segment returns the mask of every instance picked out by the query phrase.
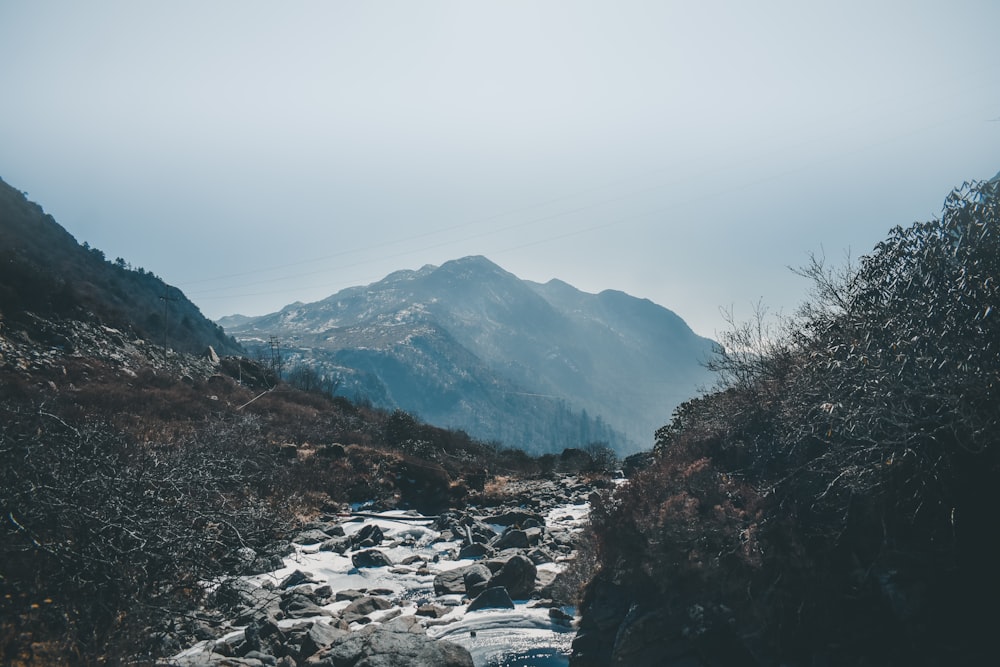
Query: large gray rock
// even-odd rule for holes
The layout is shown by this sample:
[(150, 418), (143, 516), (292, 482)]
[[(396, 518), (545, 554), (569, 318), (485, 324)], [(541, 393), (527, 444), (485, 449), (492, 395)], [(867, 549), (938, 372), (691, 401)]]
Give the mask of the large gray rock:
[(307, 618), (317, 616), (333, 616), (332, 612), (316, 604), (314, 600), (306, 594), (295, 591), (288, 595), (283, 597), (280, 603), (280, 607), (287, 618)]
[(450, 642), (436, 641), (422, 634), (368, 626), (364, 630), (354, 633), (339, 641), (331, 648), (319, 654), (320, 660), (312, 664), (325, 667), (473, 667), (473, 661), (467, 650)]
[(499, 537), (493, 542), (492, 546), (496, 549), (500, 550), (512, 548), (515, 549), (524, 549), (529, 548), (530, 544), (527, 534), (524, 530), (516, 529), (508, 529)]
[(341, 617), (348, 622), (355, 622), (368, 615), (376, 611), (385, 610), (393, 607), (392, 603), (384, 598), (371, 596), (366, 596), (355, 600), (348, 605), (341, 613)]
[(380, 545), (384, 540), (384, 535), (380, 527), (376, 524), (367, 524), (356, 534), (351, 539), (354, 548), (366, 548)]
[(459, 555), (459, 559), (472, 559), (495, 556), (495, 550), (486, 544), (482, 543), (474, 542), (461, 548)]
[(352, 555), (352, 564), (357, 568), (371, 568), (392, 566), (392, 561), (382, 552), (375, 549), (368, 550), (359, 552)]
[(463, 580), (465, 588), (465, 592), (470, 598), (475, 597), (487, 589), (492, 573), (489, 568), (481, 564), (476, 564), (465, 569)]
[(525, 527), (525, 524), (536, 526), (540, 525), (544, 525), (544, 519), (540, 514), (521, 510), (511, 510), (498, 515), (489, 516), (484, 518), (484, 523), (508, 526), (514, 526)]
[(320, 583), (309, 573), (303, 572), (297, 569), (288, 575), (279, 583), (278, 588), (284, 590), (289, 589), (304, 584), (315, 584)]
[(496, 537), (497, 533), (490, 526), (466, 512), (452, 510), (441, 514), (435, 522), (436, 530), (451, 532), (454, 537), (463, 540), (465, 544), (476, 543), (487, 543)]
[(312, 544), (321, 543), (329, 540), (332, 536), (325, 531), (317, 528), (303, 530), (297, 534), (293, 541), (300, 544)]
[(512, 599), (526, 599), (534, 592), (537, 567), (530, 559), (522, 555), (515, 555), (507, 561), (499, 571), (493, 575), (488, 584), (489, 588), (500, 586), (506, 588)]
[(484, 567), (481, 563), (474, 563), (469, 565), (441, 572), (436, 575), (434, 581), (434, 587), (435, 595), (462, 594), (466, 593), (465, 575), (469, 571)]
[(321, 544), (319, 548), (320, 551), (332, 551), (343, 554), (353, 546), (351, 539), (347, 537), (332, 537)]
[(311, 626), (303, 639), (299, 653), (300, 659), (308, 658), (318, 652), (333, 645), (333, 644), (349, 635), (349, 632), (341, 627), (320, 622), (316, 622)]
[(484, 589), (469, 605), (467, 611), (470, 612), (488, 608), (502, 608), (513, 609), (515, 606), (507, 590), (501, 586)]

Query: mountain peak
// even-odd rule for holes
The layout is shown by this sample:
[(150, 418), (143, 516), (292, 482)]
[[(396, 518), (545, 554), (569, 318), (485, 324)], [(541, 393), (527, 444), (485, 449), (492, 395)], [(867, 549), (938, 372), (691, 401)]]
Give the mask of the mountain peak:
[(436, 271), (446, 273), (466, 276), (495, 274), (509, 276), (514, 278), (513, 274), (509, 273), (483, 255), (472, 255), (453, 260), (449, 260), (436, 269)]
[(677, 315), (653, 302), (613, 290), (591, 295), (557, 279), (543, 285), (518, 278), (482, 255), (472, 255), (411, 271), (398, 271), (371, 285), (345, 289), (317, 303), (296, 306), (293, 317), (264, 316), (235, 327), (230, 333), (249, 342), (272, 334), (286, 338), (290, 364), (304, 362), (342, 379), (340, 392), (383, 407), (416, 413), (430, 423), (462, 429), (474, 437), (540, 453), (604, 441), (626, 454), (652, 442), (654, 430), (668, 422), (674, 407), (694, 394), (711, 379), (701, 364), (712, 348), (712, 342), (695, 335)]

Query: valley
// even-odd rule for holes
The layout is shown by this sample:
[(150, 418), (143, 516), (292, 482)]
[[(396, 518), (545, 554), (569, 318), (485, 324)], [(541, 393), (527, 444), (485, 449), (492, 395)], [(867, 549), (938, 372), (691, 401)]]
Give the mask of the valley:
[[(947, 196), (941, 218), (894, 229), (854, 267), (832, 268), (817, 256), (799, 272), (813, 282), (812, 300), (773, 330), (760, 320), (736, 326), (717, 345), (693, 335), (674, 313), (618, 292), (586, 294), (563, 283), (531, 284), (476, 256), (390, 275), (381, 281), (259, 318), (229, 317), (234, 338), (158, 277), (76, 241), (13, 187), (0, 188), (0, 499), (0, 663), (14, 665), (302, 666), (449, 665), (468, 667), (652, 665), (671, 667), (987, 664), (992, 653), (990, 604), (999, 590), (996, 535), (1000, 337), (997, 320), (1000, 177), (964, 185)], [(708, 348), (717, 388), (679, 400), (669, 419), (659, 412), (673, 382)], [(637, 447), (620, 416), (649, 413), (639, 429), (654, 428), (651, 449)], [(509, 427), (516, 445), (475, 435), (469, 417)], [(549, 397), (557, 411), (498, 401), (500, 395)], [(289, 368), (251, 347), (281, 337)], [(663, 343), (687, 353), (686, 367), (664, 357)]]

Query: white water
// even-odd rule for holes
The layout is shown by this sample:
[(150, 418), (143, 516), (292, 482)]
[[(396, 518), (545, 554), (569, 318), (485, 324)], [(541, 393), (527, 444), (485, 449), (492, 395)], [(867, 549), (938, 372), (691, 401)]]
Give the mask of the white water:
[[(443, 607), (445, 599), (452, 602), (449, 613), (437, 619), (419, 617), (429, 636), (459, 644), (469, 650), (477, 667), (566, 666), (575, 630), (570, 623), (553, 621), (549, 616), (549, 608), (532, 608), (533, 600), (514, 600), (515, 609), (490, 609), (468, 612), (459, 595), (434, 596), (433, 582), (436, 573), (474, 563), (471, 559), (456, 560), (461, 541), (434, 542), (440, 534), (430, 527), (432, 520), (393, 520), (401, 513), (387, 512), (363, 521), (349, 521), (341, 525), (349, 537), (368, 524), (378, 524), (386, 540), (377, 548), (397, 564), (391, 567), (357, 569), (353, 566), (349, 552), (345, 555), (319, 550), (319, 544), (296, 544), (294, 553), (285, 559), (283, 567), (273, 572), (245, 578), (256, 585), (276, 584), (297, 569), (307, 573), (320, 585), (329, 584), (334, 591), (383, 589), (391, 592), (379, 594), (395, 603), (394, 607), (370, 615), (372, 622), (377, 623), (399, 616), (414, 615), (418, 606), (430, 602)], [(561, 527), (577, 532), (588, 513), (589, 505), (559, 505), (546, 514), (546, 528)], [(565, 563), (548, 563), (538, 566), (539, 572), (556, 574), (565, 567)], [(350, 602), (340, 601), (329, 604), (323, 608), (336, 612), (343, 610)], [(202, 643), (178, 655), (184, 657), (206, 650), (207, 643)], [(308, 619), (297, 618), (281, 620), (278, 625), (289, 627)], [(399, 564), (411, 556), (419, 556), (421, 561), (409, 566)], [(576, 610), (567, 606), (563, 611), (572, 616)], [(417, 574), (420, 566), (426, 566), (427, 574)], [(238, 637), (243, 630), (235, 630), (229, 637)]]

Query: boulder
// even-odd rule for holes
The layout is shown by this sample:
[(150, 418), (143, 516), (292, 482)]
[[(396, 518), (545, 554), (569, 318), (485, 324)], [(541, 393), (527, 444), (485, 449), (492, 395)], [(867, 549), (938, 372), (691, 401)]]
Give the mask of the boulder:
[(343, 600), (352, 601), (364, 597), (364, 593), (360, 591), (352, 589), (343, 589), (335, 592), (335, 600), (338, 601), (345, 601)]
[(358, 552), (352, 555), (352, 563), (355, 568), (371, 568), (392, 566), (392, 561), (382, 552), (375, 549), (370, 549)]
[(216, 366), (220, 364), (221, 360), (217, 353), (211, 345), (209, 345), (205, 353), (205, 357), (211, 364)]
[(481, 563), (474, 563), (467, 566), (446, 570), (439, 573), (435, 576), (434, 583), (434, 587), (435, 595), (462, 594), (466, 593), (465, 580), (465, 573), (473, 568), (482, 567)]
[(341, 613), (341, 617), (346, 623), (363, 622), (367, 622), (367, 617), (374, 612), (388, 609), (392, 607), (392, 603), (384, 598), (371, 596), (366, 596), (355, 600), (348, 605)]
[(445, 641), (436, 641), (423, 634), (369, 626), (364, 631), (356, 632), (341, 640), (328, 650), (320, 654), (322, 660), (312, 663), (323, 667), (430, 667), (473, 667), (473, 661), (467, 650), (455, 644)]
[(473, 542), (472, 544), (468, 544), (461, 549), (459, 553), (459, 559), (471, 559), (495, 556), (495, 550), (491, 547), (485, 544), (477, 542)]
[(482, 520), (488, 524), (494, 524), (506, 526), (519, 526), (523, 527), (528, 520), (532, 520), (532, 525), (536, 526), (544, 524), (544, 518), (540, 515), (536, 513), (519, 510), (512, 510), (501, 514), (486, 517)]
[(515, 606), (507, 590), (501, 586), (497, 586), (488, 588), (481, 592), (469, 605), (467, 611), (471, 612), (482, 609), (493, 608), (502, 608), (513, 609)]
[(299, 532), (296, 536), (293, 541), (299, 544), (312, 544), (325, 542), (332, 537), (324, 531), (319, 529), (310, 529)]
[(493, 575), (489, 568), (484, 565), (477, 564), (464, 569), (463, 580), (466, 594), (471, 598), (474, 598), (486, 589)]
[(515, 555), (507, 561), (497, 573), (493, 575), (488, 584), (490, 588), (501, 586), (505, 588), (513, 599), (524, 599), (530, 597), (534, 590), (537, 571), (535, 564), (528, 558), (522, 555)]
[(332, 537), (321, 544), (319, 548), (320, 551), (332, 551), (343, 554), (351, 548), (352, 548), (352, 543), (350, 538), (342, 537)]
[(452, 510), (441, 514), (435, 522), (434, 527), (441, 532), (448, 531), (455, 537), (463, 540), (465, 544), (478, 543), (487, 543), (493, 540), (497, 534), (495, 530), (482, 521), (465, 512)]
[(296, 570), (283, 579), (278, 586), (279, 589), (285, 590), (302, 584), (311, 583), (320, 583), (312, 578), (310, 574), (296, 569)]
[(283, 597), (280, 603), (280, 608), (288, 618), (306, 618), (318, 616), (333, 616), (332, 612), (319, 606), (307, 595), (298, 591), (294, 591)]
[(554, 557), (543, 548), (534, 548), (526, 556), (533, 561), (536, 565), (540, 565), (546, 563), (554, 562)]
[(531, 546), (527, 535), (524, 530), (516, 529), (508, 529), (499, 537), (493, 542), (492, 546), (496, 549), (500, 550), (512, 548), (515, 549), (525, 549)]
[(378, 525), (374, 524), (366, 524), (358, 533), (350, 539), (355, 548), (367, 548), (379, 545), (384, 541), (384, 534)]
[(440, 618), (448, 614), (452, 610), (428, 603), (419, 606), (415, 613), (416, 616), (420, 616), (432, 618)]

